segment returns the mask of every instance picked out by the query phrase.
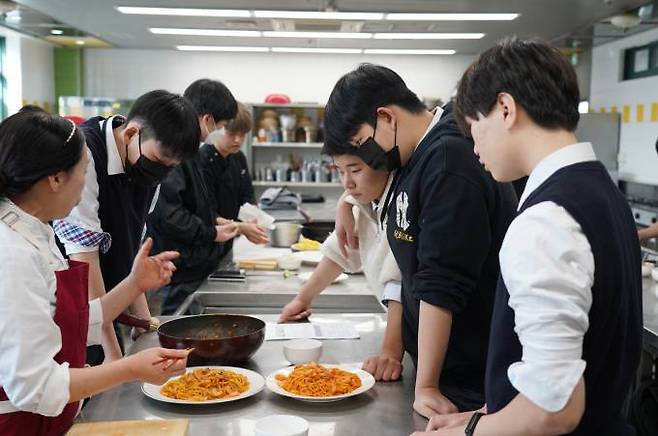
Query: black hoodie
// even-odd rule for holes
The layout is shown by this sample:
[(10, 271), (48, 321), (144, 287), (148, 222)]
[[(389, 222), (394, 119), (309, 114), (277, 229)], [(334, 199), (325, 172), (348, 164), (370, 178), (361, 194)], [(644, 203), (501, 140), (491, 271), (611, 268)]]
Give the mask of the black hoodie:
[(387, 234), (390, 245), (402, 273), (403, 339), (405, 348), (416, 364), (418, 353), (417, 349), (420, 300), (450, 311), (453, 317), (451, 333), (440, 381), (441, 391), (462, 410), (484, 402), (484, 381), (491, 316), (499, 270), (498, 253), (508, 226), (515, 215), (517, 200), (511, 184), (498, 184), (484, 169), (473, 152), (473, 142), (461, 133), (455, 121), (452, 104), (447, 104), (439, 122), (429, 131), (400, 172), (388, 210)]

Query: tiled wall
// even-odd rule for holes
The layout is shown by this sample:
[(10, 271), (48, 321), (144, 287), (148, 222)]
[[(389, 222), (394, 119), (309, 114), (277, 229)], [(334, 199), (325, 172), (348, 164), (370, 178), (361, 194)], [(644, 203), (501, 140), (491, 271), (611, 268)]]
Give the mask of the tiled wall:
[(640, 46), (658, 40), (658, 29), (638, 34), (596, 47), (593, 51), (590, 96), (590, 111), (599, 112), (618, 112), (623, 116), (620, 135), (619, 179), (640, 183), (658, 185), (658, 157), (655, 146), (658, 135), (658, 76), (622, 81), (623, 55), (626, 48)]

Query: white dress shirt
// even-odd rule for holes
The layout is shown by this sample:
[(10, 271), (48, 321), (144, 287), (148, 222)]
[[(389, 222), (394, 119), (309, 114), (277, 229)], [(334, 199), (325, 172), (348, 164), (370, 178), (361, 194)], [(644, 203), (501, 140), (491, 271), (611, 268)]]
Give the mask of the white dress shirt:
[[(374, 208), (371, 204), (363, 205), (350, 196), (346, 196), (345, 201), (353, 205), (353, 211), (355, 218), (355, 227), (359, 240), (359, 250), (354, 250), (348, 247), (348, 257), (342, 256), (337, 238), (334, 232), (326, 239), (321, 248), (322, 254), (337, 264), (344, 270), (350, 272), (356, 272), (363, 270), (370, 288), (375, 292), (381, 292), (381, 300), (385, 305), (390, 300), (401, 302), (401, 296), (400, 271), (388, 243), (385, 230), (381, 230), (380, 223), (381, 208)], [(390, 174), (386, 188), (379, 204), (381, 204), (384, 200), (393, 180), (393, 173)]]
[[(26, 213), (6, 199), (0, 199), (0, 218), (13, 211), (18, 217), (19, 225), (13, 228), (0, 220), (0, 339), (0, 384), (4, 389), (10, 401), (0, 401), (0, 413), (8, 413), (20, 410), (47, 416), (58, 416), (69, 401), (69, 363), (58, 364), (53, 358), (61, 350), (62, 342), (60, 330), (53, 320), (56, 306), (56, 271), (67, 269), (68, 265), (59, 252), (52, 229), (34, 217)], [(89, 316), (88, 345), (101, 344), (102, 308), (99, 299), (89, 302)]]
[[(499, 256), (502, 277), (510, 295), (509, 304), (515, 314), (515, 330), (522, 346), (522, 360), (508, 367), (508, 377), (513, 387), (547, 412), (556, 412), (564, 408), (586, 367), (586, 363), (582, 358), (583, 339), (589, 325), (588, 315), (592, 302), (591, 288), (594, 280), (594, 259), (590, 245), (580, 226), (564, 208), (553, 202), (545, 201), (529, 207), (512, 222), (506, 234)], [(597, 160), (590, 143), (578, 143), (557, 150), (542, 160), (531, 173), (519, 203), (520, 209), (531, 193), (559, 169), (576, 163)]]

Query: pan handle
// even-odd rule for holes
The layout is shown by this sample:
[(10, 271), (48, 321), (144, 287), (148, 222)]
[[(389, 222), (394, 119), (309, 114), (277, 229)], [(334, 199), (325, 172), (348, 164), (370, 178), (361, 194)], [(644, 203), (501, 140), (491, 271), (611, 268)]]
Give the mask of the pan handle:
[(116, 321), (125, 325), (141, 328), (148, 331), (156, 331), (160, 324), (158, 319), (153, 317), (149, 320), (143, 319), (135, 316), (128, 313), (123, 313), (117, 317)]

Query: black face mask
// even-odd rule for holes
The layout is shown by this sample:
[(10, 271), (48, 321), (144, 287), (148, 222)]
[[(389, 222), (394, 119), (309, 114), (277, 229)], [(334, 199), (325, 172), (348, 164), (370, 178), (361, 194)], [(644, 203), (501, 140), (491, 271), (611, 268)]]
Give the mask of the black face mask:
[(394, 146), (391, 150), (386, 151), (376, 142), (374, 138), (376, 130), (376, 118), (375, 120), (375, 124), (372, 136), (371, 136), (358, 147), (355, 147), (355, 152), (354, 154), (361, 158), (368, 166), (375, 170), (390, 172), (401, 167), (401, 160), (399, 148), (397, 144), (397, 123), (395, 127), (394, 140)]
[(125, 172), (131, 182), (142, 186), (151, 187), (157, 186), (166, 176), (171, 169), (172, 168), (158, 162), (155, 162), (147, 158), (142, 154), (141, 145), (141, 130), (138, 134), (138, 143), (140, 156), (137, 161), (133, 164), (128, 160), (128, 144), (126, 144), (126, 149)]

